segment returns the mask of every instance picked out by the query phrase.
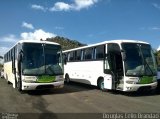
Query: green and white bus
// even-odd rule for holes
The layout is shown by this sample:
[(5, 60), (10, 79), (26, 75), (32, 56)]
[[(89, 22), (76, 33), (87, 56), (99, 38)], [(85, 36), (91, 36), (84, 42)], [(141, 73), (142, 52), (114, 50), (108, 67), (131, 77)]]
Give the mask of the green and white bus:
[(144, 90), (148, 90), (155, 89), (157, 85), (156, 74), (157, 70), (155, 58), (151, 48), (150, 44), (145, 42), (133, 40), (110, 40), (112, 41), (107, 41), (100, 43), (95, 44), (81, 47), (69, 50), (63, 51), (64, 57), (65, 55), (64, 75), (65, 79), (67, 82), (72, 81), (84, 83), (97, 86), (101, 89), (117, 90), (129, 92), (131, 91)]
[(61, 47), (59, 44), (51, 42), (34, 40), (21, 40), (8, 51), (7, 52), (4, 56), (4, 77), (7, 81), (8, 83), (12, 83), (14, 88), (16, 88), (20, 91), (27, 90), (36, 90), (40, 89), (57, 88), (61, 88), (64, 86), (63, 69), (62, 54)]

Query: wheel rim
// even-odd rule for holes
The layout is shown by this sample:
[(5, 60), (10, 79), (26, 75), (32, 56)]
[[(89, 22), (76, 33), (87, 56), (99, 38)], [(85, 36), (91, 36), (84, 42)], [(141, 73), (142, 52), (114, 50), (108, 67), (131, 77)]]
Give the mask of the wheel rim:
[(104, 82), (102, 81), (100, 85), (100, 87), (103, 91), (104, 87)]

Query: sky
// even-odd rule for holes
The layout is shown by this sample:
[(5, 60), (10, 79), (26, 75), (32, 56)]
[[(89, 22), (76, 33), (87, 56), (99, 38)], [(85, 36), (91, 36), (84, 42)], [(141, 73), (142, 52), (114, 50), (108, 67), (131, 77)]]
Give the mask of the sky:
[(43, 40), (49, 37), (61, 36), (87, 44), (92, 44), (104, 41), (118, 39), (124, 39), (141, 40), (147, 42), (151, 44), (153, 48), (157, 49), (160, 45), (160, 0), (1, 0), (0, 3), (0, 55), (2, 55), (18, 41), (25, 39), (32, 39), (36, 40), (43, 39)]

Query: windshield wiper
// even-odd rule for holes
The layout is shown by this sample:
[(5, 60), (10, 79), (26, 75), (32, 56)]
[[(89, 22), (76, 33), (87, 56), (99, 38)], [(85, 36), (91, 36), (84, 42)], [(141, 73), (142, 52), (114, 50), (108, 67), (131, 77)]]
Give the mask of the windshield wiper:
[(144, 60), (145, 64), (145, 67), (146, 65), (149, 69), (152, 75), (154, 75), (154, 74), (152, 70), (146, 60)]
[[(152, 70), (147, 62), (144, 58), (141, 47), (142, 46), (138, 44), (138, 45), (140, 52), (143, 62), (144, 67), (144, 71), (146, 74), (146, 70), (145, 67), (147, 66), (149, 69), (152, 75), (154, 75), (153, 71)], [(141, 68), (140, 73), (142, 69), (143, 68)]]

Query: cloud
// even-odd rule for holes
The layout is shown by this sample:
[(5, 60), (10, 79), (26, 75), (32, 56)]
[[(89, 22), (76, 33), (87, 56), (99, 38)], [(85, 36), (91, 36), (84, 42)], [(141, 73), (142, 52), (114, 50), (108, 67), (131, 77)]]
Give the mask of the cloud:
[(25, 22), (23, 22), (22, 25), (22, 27), (30, 29), (34, 29), (33, 25), (29, 23)]
[(63, 30), (64, 28), (65, 27), (57, 26), (54, 28), (57, 30)]
[(87, 8), (94, 5), (94, 4), (98, 2), (98, 0), (75, 0), (75, 7), (73, 7), (77, 10), (80, 10), (84, 8)]
[(57, 4), (56, 2), (52, 8), (50, 8), (50, 11), (69, 11), (70, 10), (72, 6), (66, 3), (62, 2), (57, 2)]
[(156, 31), (160, 30), (160, 27), (156, 26), (152, 26), (154, 27), (141, 27), (140, 30), (149, 30), (153, 31), (154, 30), (158, 30)]
[(1, 45), (0, 48), (0, 56), (3, 56), (6, 52), (7, 51), (9, 50), (8, 46), (7, 48), (6, 45), (9, 46), (11, 45), (12, 46), (11, 44), (15, 44), (19, 39), (13, 34), (11, 34), (1, 37), (0, 38)]
[(66, 11), (75, 10), (79, 10), (91, 7), (92, 6), (99, 1), (97, 0), (73, 0), (75, 1), (71, 4), (68, 4), (63, 2), (59, 2), (55, 3), (53, 7), (48, 10), (52, 11)]
[(157, 49), (157, 51), (160, 51), (160, 45)]
[(153, 7), (155, 7), (155, 8), (160, 10), (160, 5), (159, 5), (156, 3), (152, 3)]
[[(48, 38), (55, 37), (56, 35), (56, 34), (48, 32), (45, 31), (41, 29), (38, 29), (33, 32), (25, 32), (21, 33), (19, 37), (14, 36), (16, 35), (10, 34), (9, 35), (2, 37), (0, 37), (1, 44), (0, 49), (0, 56), (3, 56), (5, 52), (9, 50), (9, 49), (8, 47), (10, 47), (14, 45), (14, 44), (20, 40), (38, 40), (43, 39), (41, 40), (46, 40), (46, 38)], [(7, 47), (5, 46), (9, 46)]]
[(0, 38), (2, 42), (8, 42), (13, 43), (17, 41), (19, 39), (17, 38), (16, 37), (16, 36), (12, 34), (10, 34), (6, 36)]
[(31, 8), (37, 10), (46, 11), (48, 9), (40, 5), (33, 4), (32, 6), (31, 4)]
[(4, 56), (4, 54), (10, 49), (7, 47), (0, 47), (0, 56)]
[(160, 30), (160, 27), (151, 27), (153, 28), (149, 28), (152, 30)]
[(34, 32), (27, 32), (21, 33), (21, 39), (24, 40), (38, 40), (43, 39), (41, 40), (46, 40), (46, 38), (56, 37), (55, 36), (57, 35), (49, 32), (45, 32), (45, 31), (41, 29), (37, 29), (39, 30), (35, 30)]

